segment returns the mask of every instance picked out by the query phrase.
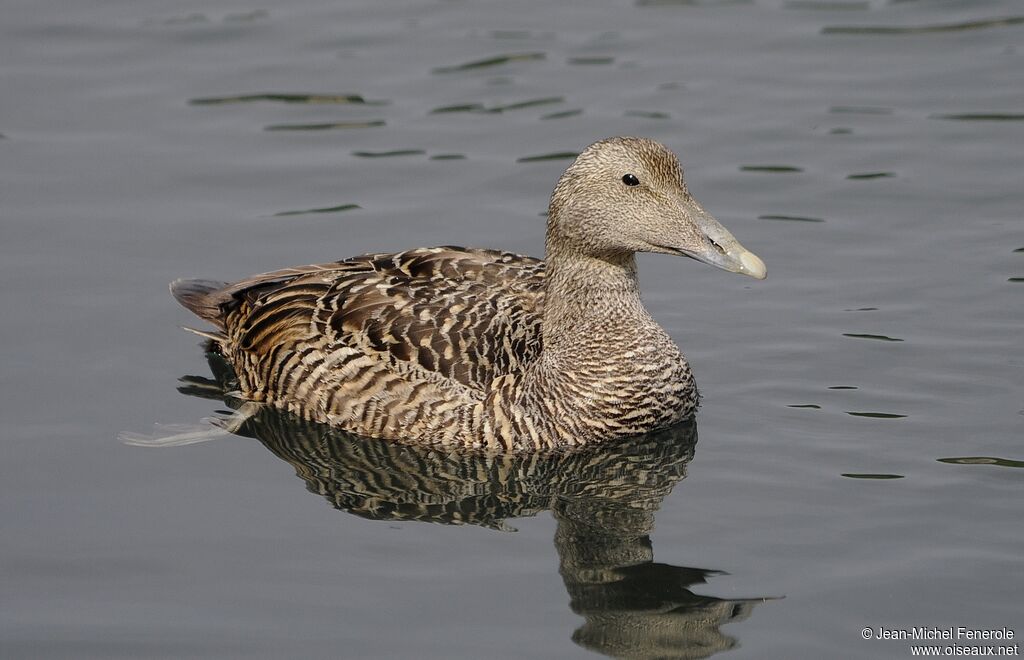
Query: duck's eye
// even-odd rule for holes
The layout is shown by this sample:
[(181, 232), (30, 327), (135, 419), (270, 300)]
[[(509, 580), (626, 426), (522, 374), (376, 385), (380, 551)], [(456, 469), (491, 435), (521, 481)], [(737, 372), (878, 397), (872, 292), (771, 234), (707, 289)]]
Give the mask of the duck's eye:
[(637, 177), (630, 173), (626, 173), (622, 178), (623, 183), (629, 186), (636, 186), (640, 183)]

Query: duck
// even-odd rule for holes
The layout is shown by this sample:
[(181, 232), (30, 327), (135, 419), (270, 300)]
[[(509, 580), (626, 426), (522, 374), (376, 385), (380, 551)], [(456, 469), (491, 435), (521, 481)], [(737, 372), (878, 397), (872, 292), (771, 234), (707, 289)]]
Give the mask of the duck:
[(646, 252), (685, 256), (727, 271), (765, 279), (764, 262), (741, 245), (689, 192), (678, 157), (663, 144), (647, 138), (618, 136), (598, 141), (584, 149), (560, 176), (549, 201), (544, 260), (503, 251), (450, 245), (362, 255), (338, 261), (269, 271), (234, 283), (182, 278), (169, 285), (176, 300), (216, 330), (197, 330), (233, 369), (237, 383), (235, 395), (250, 406), (271, 407), (363, 437), (449, 449), (482, 449), (503, 452), (537, 452), (598, 445), (667, 428), (693, 418), (700, 399), (690, 366), (679, 348), (641, 303), (635, 254)]

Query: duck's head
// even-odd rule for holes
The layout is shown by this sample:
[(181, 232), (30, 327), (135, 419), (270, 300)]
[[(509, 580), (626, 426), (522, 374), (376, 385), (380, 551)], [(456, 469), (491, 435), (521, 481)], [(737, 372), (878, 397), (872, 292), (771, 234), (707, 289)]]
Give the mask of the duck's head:
[(612, 259), (637, 252), (655, 252), (687, 256), (723, 269), (762, 279), (766, 278), (766, 268), (761, 259), (746, 249), (689, 194), (678, 158), (662, 144), (645, 138), (615, 137), (592, 144), (583, 151), (561, 177), (551, 198), (548, 223), (548, 251), (568, 250), (594, 257)]

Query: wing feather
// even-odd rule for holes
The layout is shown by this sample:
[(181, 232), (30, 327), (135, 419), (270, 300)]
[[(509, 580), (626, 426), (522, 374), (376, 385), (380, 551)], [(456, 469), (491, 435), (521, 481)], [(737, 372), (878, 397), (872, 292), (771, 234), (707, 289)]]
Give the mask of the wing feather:
[[(226, 329), (232, 345), (249, 354), (248, 360), (259, 372), (260, 360), (282, 360), (282, 355), (311, 349), (328, 356), (346, 348), (372, 360), (414, 366), (464, 387), (482, 391), (492, 379), (521, 368), (539, 354), (544, 274), (543, 261), (506, 252), (445, 246), (438, 248), (423, 248), (395, 254), (369, 254), (342, 261), (273, 271), (213, 290), (211, 284), (191, 288), (178, 285), (188, 295), (189, 309), (203, 309), (205, 318)], [(277, 372), (273, 365), (266, 365), (266, 374)], [(201, 300), (192, 291), (202, 291)], [(219, 317), (208, 310), (219, 310)]]

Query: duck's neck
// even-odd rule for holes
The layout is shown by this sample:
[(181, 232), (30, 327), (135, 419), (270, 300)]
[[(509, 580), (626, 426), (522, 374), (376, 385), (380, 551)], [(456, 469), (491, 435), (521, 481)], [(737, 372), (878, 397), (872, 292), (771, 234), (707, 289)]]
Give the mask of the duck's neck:
[(599, 257), (583, 254), (570, 248), (548, 245), (546, 259), (546, 294), (543, 315), (544, 350), (570, 350), (593, 341), (595, 331), (601, 334), (612, 332), (617, 328), (626, 328), (637, 325), (647, 325), (651, 320), (640, 300), (635, 257), (631, 252)]

